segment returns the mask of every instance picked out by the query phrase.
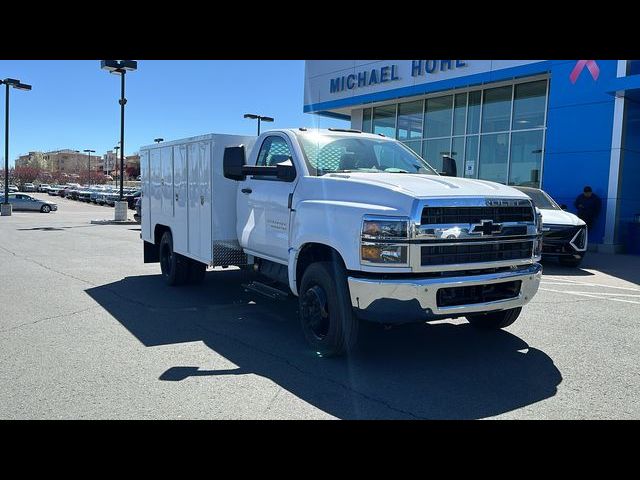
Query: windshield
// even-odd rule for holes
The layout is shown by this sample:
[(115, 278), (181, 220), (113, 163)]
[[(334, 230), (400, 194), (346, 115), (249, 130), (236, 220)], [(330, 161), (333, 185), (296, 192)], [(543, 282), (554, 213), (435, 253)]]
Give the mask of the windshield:
[(535, 206), (541, 209), (546, 209), (561, 210), (561, 209), (550, 196), (547, 195), (544, 191), (536, 189), (525, 188), (521, 188), (515, 187), (524, 193), (529, 196), (532, 200)]
[(382, 172), (438, 175), (435, 170), (411, 150), (399, 142), (365, 137), (320, 134), (297, 134), (310, 174), (320, 176), (328, 173), (341, 172), (364, 172), (377, 173)]

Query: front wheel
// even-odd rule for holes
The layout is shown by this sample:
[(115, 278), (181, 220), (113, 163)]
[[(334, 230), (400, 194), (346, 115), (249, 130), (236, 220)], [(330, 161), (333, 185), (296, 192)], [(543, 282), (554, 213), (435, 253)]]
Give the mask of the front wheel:
[(357, 343), (358, 329), (358, 320), (353, 313), (349, 296), (346, 272), (343, 266), (337, 262), (318, 262), (310, 265), (303, 273), (299, 295), (299, 313), (303, 332), (307, 340), (316, 351), (326, 357), (343, 355), (352, 351)]
[(467, 320), (471, 323), (472, 326), (482, 329), (491, 330), (504, 328), (514, 323), (519, 316), (522, 310), (521, 306), (513, 309), (491, 312), (483, 314), (470, 315), (466, 316)]
[(40, 210), (43, 213), (50, 213), (51, 209), (51, 207), (50, 206), (45, 204), (45, 205), (42, 206)]

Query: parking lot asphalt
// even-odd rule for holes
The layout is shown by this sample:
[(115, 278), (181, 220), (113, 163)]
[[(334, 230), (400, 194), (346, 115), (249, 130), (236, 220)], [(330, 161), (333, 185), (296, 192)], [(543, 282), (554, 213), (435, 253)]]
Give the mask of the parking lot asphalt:
[(0, 220), (0, 419), (71, 419), (328, 419), (469, 419), (492, 418), (525, 419), (639, 419), (640, 415), (640, 256), (588, 254), (579, 270), (546, 261), (540, 291), (513, 325), (499, 332), (478, 332), (462, 319), (384, 329), (372, 325), (363, 327), (359, 350), (348, 359), (320, 359), (308, 349), (296, 319), (296, 300), (275, 302), (243, 290), (240, 270), (209, 270), (203, 285), (173, 288), (163, 285), (158, 264), (143, 264), (139, 225), (91, 225), (90, 220), (113, 218), (113, 209), (35, 193), (58, 203), (57, 213), (17, 212)]

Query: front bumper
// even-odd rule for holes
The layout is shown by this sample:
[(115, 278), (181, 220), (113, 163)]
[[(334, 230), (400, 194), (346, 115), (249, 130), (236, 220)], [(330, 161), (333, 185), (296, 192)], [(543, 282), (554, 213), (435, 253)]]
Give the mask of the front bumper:
[[(420, 278), (380, 279), (348, 277), (348, 281), (352, 305), (359, 317), (371, 321), (389, 324), (395, 324), (424, 321), (429, 319), (450, 318), (475, 313), (502, 310), (520, 307), (528, 303), (537, 292), (542, 274), (542, 266), (536, 263), (520, 269), (480, 275), (440, 278)], [(500, 300), (451, 306), (438, 306), (438, 291), (445, 288), (466, 287), (506, 283), (521, 281), (519, 292), (514, 296)]]

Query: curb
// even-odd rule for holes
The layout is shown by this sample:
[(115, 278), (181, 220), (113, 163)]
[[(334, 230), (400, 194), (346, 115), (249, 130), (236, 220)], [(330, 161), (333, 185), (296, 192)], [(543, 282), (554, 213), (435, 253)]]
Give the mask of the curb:
[(91, 220), (90, 222), (91, 224), (102, 225), (140, 225), (139, 223), (133, 220), (128, 219), (128, 220), (123, 221), (107, 220)]

